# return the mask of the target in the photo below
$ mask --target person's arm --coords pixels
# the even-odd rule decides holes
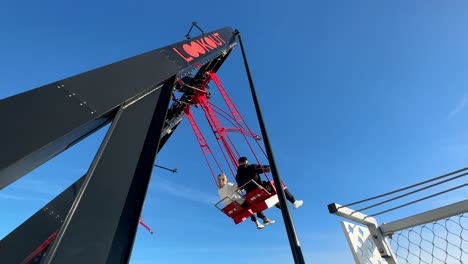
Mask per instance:
[[[228,182],[223,188],[219,189],[218,190],[218,194],[223,202],[225,206],[229,205],[230,203],[237,200],[239,195],[237,194],[236,189],[237,189],[234,185],[233,183]]]
[[[236,192],[237,188],[238,188],[236,183],[229,182],[227,183],[229,190],[229,194],[232,194]]]
[[[232,193],[231,198],[235,201],[240,204],[244,203],[245,200],[238,191],[238,187],[237,183],[230,183],[230,186],[228,187],[232,188],[231,191]]]
[[[262,165],[256,164],[255,167],[255,172],[258,173],[269,172],[271,171],[271,167],[268,165]]]
[[[223,199],[225,196],[222,190],[220,189],[218,189],[218,195],[220,199]]]

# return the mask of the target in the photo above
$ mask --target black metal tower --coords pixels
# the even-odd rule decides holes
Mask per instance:
[[[59,81],[7,98],[0,100],[0,145],[4,151],[0,151],[0,190],[107,124],[112,123],[87,173],[0,241],[0,263],[67,263],[71,264],[94,263],[128,263],[156,154],[167,141],[182,119],[184,106],[183,100],[170,104],[172,92],[176,89],[184,93],[182,98],[190,101],[190,93],[178,88],[185,77],[190,75],[190,85],[205,82],[207,72],[216,72],[240,40],[239,32],[227,27],[206,34],[194,23],[202,32],[201,36],[191,38],[188,32],[186,40]],[[299,243],[287,209],[282,209],[295,263],[304,263]],[[275,181],[281,182],[268,145],[268,153],[274,168],[273,174]],[[281,190],[280,203],[286,208],[286,201]],[[259,118],[262,124],[262,135],[267,138],[262,118]],[[253,90],[253,84],[248,70],[250,83]]]
[[[7,236],[0,241],[1,263],[128,263],[143,204],[157,152],[168,139],[183,115],[183,107],[176,102],[169,108],[171,95],[177,80],[198,70],[195,80],[206,71],[217,71],[238,41],[231,28],[224,28],[155,50],[4,99],[0,101],[0,146],[6,151],[0,151],[0,190],[108,123],[113,122],[87,173]]]

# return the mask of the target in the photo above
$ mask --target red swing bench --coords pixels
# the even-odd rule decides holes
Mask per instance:
[[[270,193],[262,186],[255,182],[256,181],[251,180],[242,186],[236,191],[245,198],[246,208],[242,207],[239,203],[233,200],[229,197],[224,198],[214,205],[222,212],[229,217],[232,218],[236,225],[242,222],[254,214],[260,211],[263,211],[275,205],[279,202],[273,182],[274,181],[270,181],[274,191]],[[250,183],[254,183],[258,187],[248,193],[243,194],[244,191],[242,191],[245,185]],[[227,199],[232,201],[229,204],[222,209],[219,205],[223,203]],[[283,185],[285,190],[287,187]]]

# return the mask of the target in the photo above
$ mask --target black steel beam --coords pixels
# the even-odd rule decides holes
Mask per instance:
[[[85,176],[82,176],[80,179],[70,186],[58,196],[37,212],[21,225],[19,226],[4,238],[0,242],[0,255],[1,263],[22,263],[27,257],[56,231],[60,228],[84,180]]]
[[[79,141],[103,125],[111,119],[120,105],[145,93],[156,85],[176,74],[184,76],[231,49],[236,43],[231,27],[226,27],[189,40],[183,41],[68,78],[44,86],[24,93],[0,100],[0,147],[9,150],[0,152],[0,190],[7,186],[30,171]]]
[[[90,168],[87,178],[62,226],[43,263],[127,263],[129,259],[151,173],[167,111],[175,75],[162,86],[134,101],[128,103],[121,107],[98,152]]]
[[[40,261],[42,254],[34,255],[33,252],[46,242],[55,232],[59,230],[75,199],[81,187],[86,175],[85,174],[56,197],[0,241],[0,252],[1,260],[7,263],[29,263],[25,260],[34,259],[33,263]],[[162,133],[158,151],[159,152],[170,137],[177,127],[167,127],[166,129],[171,129],[172,133]],[[178,120],[180,115],[176,112],[172,112],[172,115],[166,118],[167,121]],[[46,247],[42,249],[46,252]]]

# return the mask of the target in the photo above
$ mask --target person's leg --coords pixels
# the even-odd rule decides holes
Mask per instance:
[[[271,186],[271,183],[263,180],[262,185],[269,193],[274,192],[273,186]],[[286,198],[286,199],[292,203],[294,203],[296,201],[294,197],[289,191],[287,188],[284,191]]]
[[[247,203],[245,202],[241,204],[240,203],[241,207],[243,207],[245,209],[249,208],[248,207]],[[257,221],[257,219],[255,215],[252,215],[251,218],[252,221],[255,222]]]
[[[296,200],[293,195],[289,192],[289,189],[285,189],[284,191],[286,198],[289,202],[294,203]]]
[[[294,208],[296,209],[302,206],[303,202],[302,200],[296,200],[294,196],[293,196],[289,190],[290,189],[285,189],[284,192],[287,200],[292,203]],[[280,209],[281,208],[278,202],[275,206]]]
[[[251,219],[255,224],[258,230],[259,229],[263,229],[264,227],[265,226],[258,221],[256,216],[254,214],[253,216],[252,214]]]
[[[262,181],[262,187],[266,189],[264,190],[266,190],[271,193],[275,191],[274,190],[270,183],[271,182],[266,181]]]
[[[263,223],[265,226],[268,225],[275,223],[275,220],[268,219],[263,213],[264,212],[261,211],[257,212],[257,217],[263,220]]]
[[[253,221],[256,225],[257,229],[261,229],[264,228],[264,225],[260,223],[254,213],[251,217],[251,221]],[[245,202],[241,204],[242,207],[246,209],[247,207],[248,209],[248,206],[246,202]]]
[[[294,208],[296,209],[302,206],[303,202],[302,200],[296,200],[292,194],[290,193],[288,189],[284,189],[285,195],[288,201],[292,203]]]
[[[271,184],[271,183],[267,181],[263,181],[262,184],[262,185],[267,191],[271,193],[275,191],[275,190]],[[290,193],[288,189],[286,189],[284,190],[286,198],[286,199],[292,203],[296,202],[294,196]],[[282,209],[278,201],[278,203],[274,205],[279,209]]]
[[[263,220],[267,219],[266,218],[266,216],[264,215],[262,211],[258,211],[260,212],[257,212],[257,217]]]

